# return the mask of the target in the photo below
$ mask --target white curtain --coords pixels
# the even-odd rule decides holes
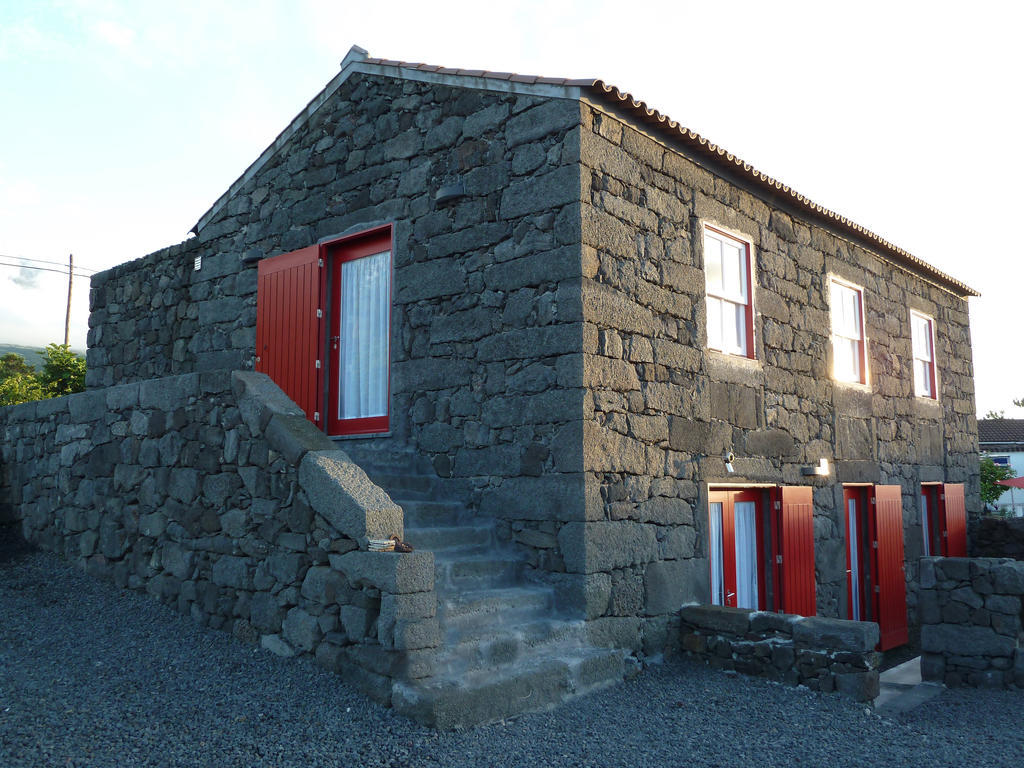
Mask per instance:
[[[735,524],[737,607],[754,610],[758,609],[758,598],[756,508],[755,502],[736,502],[734,506]]]
[[[848,531],[850,554],[850,571],[851,618],[859,622],[862,618],[862,609],[860,603],[860,584],[861,576],[860,572],[859,543],[858,533],[859,529],[859,522],[857,518],[857,508],[855,500],[851,499],[848,502]]]
[[[927,494],[921,494],[922,516],[922,522],[923,540],[924,544],[923,551],[924,556],[931,556],[930,526],[928,502],[928,498]]]
[[[722,502],[714,502],[709,505],[709,551],[711,570],[711,602],[715,605],[724,605],[724,585],[722,531]]]
[[[390,272],[390,251],[381,253],[346,262],[342,265],[340,365],[339,376],[340,392],[338,417],[342,419],[387,416],[389,346]]]

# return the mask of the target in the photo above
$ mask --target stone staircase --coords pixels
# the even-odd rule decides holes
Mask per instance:
[[[583,621],[557,616],[552,588],[524,578],[525,562],[514,550],[498,542],[493,520],[473,518],[461,503],[444,498],[441,480],[424,470],[415,471],[420,458],[407,454],[356,458],[373,481],[386,490],[405,512],[405,539],[416,548],[435,553],[435,580],[442,645],[437,654],[434,676],[416,684],[399,683],[391,701],[397,710],[419,721],[440,728],[462,727],[500,720],[527,712],[550,709],[570,698],[620,681],[634,668],[622,651],[591,646]]]

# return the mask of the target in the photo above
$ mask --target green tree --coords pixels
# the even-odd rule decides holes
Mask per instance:
[[[29,401],[45,399],[51,396],[44,388],[33,374],[29,373],[15,373],[0,380],[0,406],[13,405]]]
[[[0,381],[3,381],[14,375],[34,375],[34,366],[28,365],[22,355],[12,352],[0,356]]]
[[[1004,480],[1016,476],[1012,467],[996,465],[990,457],[982,456],[980,463],[980,482],[981,488],[980,492],[982,503],[987,504],[994,503],[1008,488],[1004,486],[997,484],[999,480]]]
[[[71,351],[67,345],[49,344],[43,352],[44,364],[38,376],[39,383],[47,390],[51,398],[84,391],[85,383],[86,363],[85,359]]]
[[[989,420],[996,419],[1005,419],[1005,411],[1002,410],[998,411],[990,410],[983,415],[983,419]]]

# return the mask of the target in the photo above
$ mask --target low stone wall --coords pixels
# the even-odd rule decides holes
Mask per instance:
[[[982,517],[974,533],[972,544],[972,554],[977,557],[1011,558],[1017,560],[1024,560],[1024,518]]]
[[[952,686],[1003,687],[1011,685],[1024,686],[1024,635],[1022,631],[1022,598],[1024,594],[1024,562],[1001,558],[922,558],[919,599],[921,626],[922,678]]]
[[[409,680],[431,675],[432,648],[439,644],[432,552],[374,553],[366,551],[367,539],[403,534],[403,511],[305,417],[263,373],[219,371],[163,378],[0,409],[0,507],[21,525],[25,538],[125,587],[144,590],[203,624],[230,632],[282,655],[307,655],[348,677],[381,701],[390,701],[393,679]]]
[[[681,609],[683,649],[690,654],[702,658],[712,666],[767,678],[792,685],[803,685],[813,690],[825,692],[837,691],[858,701],[870,701],[877,697],[879,690],[879,667],[882,656],[875,649],[879,639],[878,625],[873,623],[771,613],[708,605],[688,605]]]

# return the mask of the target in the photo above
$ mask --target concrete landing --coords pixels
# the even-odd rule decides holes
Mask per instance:
[[[902,714],[937,696],[945,688],[941,684],[922,681],[920,667],[921,659],[919,656],[881,673],[879,681],[880,685],[880,694],[874,701],[875,712],[884,715]]]

